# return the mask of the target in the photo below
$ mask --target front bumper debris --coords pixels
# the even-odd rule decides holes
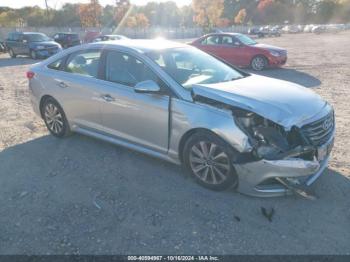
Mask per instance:
[[[328,165],[330,151],[331,151],[334,139],[332,138],[323,147],[327,147],[327,155],[319,161],[316,157],[312,160],[304,160],[295,156],[279,160],[267,160],[263,159],[259,161],[234,165],[239,178],[239,182],[238,191],[244,194],[262,197],[268,197],[289,195],[295,193],[311,199],[314,198],[307,193],[308,187],[314,183],[324,172]]]

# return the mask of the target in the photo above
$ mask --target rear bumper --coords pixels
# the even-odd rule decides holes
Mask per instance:
[[[293,190],[280,183],[276,178],[283,179],[289,183],[305,189],[313,184],[324,172],[328,166],[329,158],[329,153],[320,163],[316,158],[312,161],[309,161],[298,158],[293,158],[269,161],[270,160],[263,160],[237,165],[235,166],[239,179],[238,191],[244,194],[261,197],[269,197],[289,195],[293,193]],[[334,140],[334,134],[332,137],[324,146],[328,146],[332,144]]]
[[[29,91],[30,97],[30,101],[34,112],[40,117],[41,117],[40,106],[40,102],[38,98],[39,97],[35,95],[31,85],[32,85],[31,81],[29,81],[29,87],[30,93]]]

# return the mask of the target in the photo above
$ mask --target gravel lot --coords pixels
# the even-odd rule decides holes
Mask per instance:
[[[337,139],[328,171],[314,185],[312,189],[319,198],[315,201],[308,201],[294,196],[270,199],[251,198],[234,192],[212,192],[199,187],[186,176],[181,168],[137,153],[83,136],[75,135],[63,140],[55,139],[47,133],[42,122],[32,111],[29,101],[25,73],[32,60],[25,58],[10,59],[6,54],[0,55],[0,175],[0,254],[228,254],[350,254],[350,138],[350,51],[350,31],[337,34],[314,35],[310,34],[292,35],[261,40],[263,42],[287,48],[289,52],[289,63],[282,69],[266,70],[262,74],[299,83],[313,89],[334,105],[336,111]],[[271,223],[261,215],[260,207],[274,208],[275,214]]]

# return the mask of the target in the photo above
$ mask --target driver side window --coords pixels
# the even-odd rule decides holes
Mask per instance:
[[[159,80],[156,74],[147,66],[144,63],[132,56],[121,52],[115,51],[109,51],[106,57],[105,80],[121,84],[132,87],[134,87],[137,83],[148,80],[152,80],[159,83]]]

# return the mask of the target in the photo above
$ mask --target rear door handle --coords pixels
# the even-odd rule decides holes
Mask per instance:
[[[67,88],[68,86],[65,82],[61,81],[62,82],[57,83],[58,86],[62,88]]]
[[[115,101],[115,97],[114,99],[111,95],[108,94],[103,95],[101,96],[103,100],[104,99],[106,102],[110,102]]]

